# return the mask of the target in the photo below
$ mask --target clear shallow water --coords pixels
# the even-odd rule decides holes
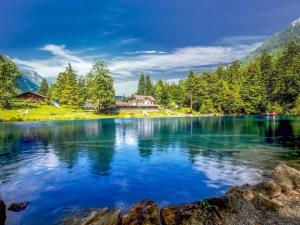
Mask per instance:
[[[265,170],[272,168],[280,161],[300,157],[300,117],[285,117],[273,119],[262,117],[208,117],[201,118],[126,119],[47,122],[19,123],[10,123],[0,124],[0,195],[7,203],[22,200],[30,201],[30,205],[25,211],[18,213],[9,213],[7,224],[58,224],[62,218],[77,209],[97,207],[120,207],[125,210],[133,204],[143,199],[153,199],[161,206],[199,200],[215,195],[220,195],[230,187],[247,183],[255,183],[260,181]]]

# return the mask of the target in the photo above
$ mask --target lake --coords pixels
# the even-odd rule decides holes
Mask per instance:
[[[63,218],[79,209],[109,207],[120,207],[123,211],[144,198],[156,201],[160,207],[167,205],[195,201],[222,194],[230,187],[247,183],[253,184],[261,181],[264,172],[272,168],[282,161],[297,159],[300,155],[300,117],[280,117],[276,118],[248,116],[228,117],[172,118],[138,119],[120,119],[15,123],[0,123],[0,196],[8,203],[25,200],[30,202],[27,209],[18,213],[9,212],[7,224],[45,224],[59,224]]]

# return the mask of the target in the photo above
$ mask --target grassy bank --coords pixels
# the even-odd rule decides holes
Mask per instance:
[[[0,108],[0,122],[21,121],[38,121],[61,120],[69,120],[90,119],[113,118],[143,118],[160,117],[183,116],[187,116],[188,108],[183,108],[175,110],[167,110],[151,111],[145,112],[141,110],[130,110],[107,114],[91,112],[87,112],[79,108],[72,108],[63,106],[58,108],[49,105],[43,104],[32,103],[14,102],[10,109],[6,109]]]

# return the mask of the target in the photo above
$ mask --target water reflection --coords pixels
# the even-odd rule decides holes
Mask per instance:
[[[229,187],[249,183],[255,183],[260,181],[262,172],[275,166],[279,161],[299,156],[300,122],[300,117],[288,117],[273,119],[254,117],[209,117],[203,118],[141,119],[127,119],[47,122],[0,124],[0,193],[8,201],[24,199],[32,201],[32,208],[23,215],[27,218],[26,224],[33,224],[40,223],[51,224],[51,216],[45,216],[45,212],[52,212],[52,216],[62,216],[57,208],[64,207],[113,207],[117,205],[128,206],[142,199],[147,198],[155,200],[161,205],[178,203],[197,200],[222,193]],[[10,224],[18,224],[18,218],[14,221],[9,221]]]

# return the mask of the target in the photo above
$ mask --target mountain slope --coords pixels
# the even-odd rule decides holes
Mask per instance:
[[[21,74],[20,78],[18,80],[18,84],[19,88],[22,92],[27,91],[38,91],[40,85],[43,79],[41,75],[40,75],[36,72],[25,68],[19,67]]]
[[[265,41],[262,45],[245,57],[241,59],[241,61],[246,62],[252,61],[253,60],[257,58],[262,52],[266,51],[273,55],[274,55],[282,51],[282,50],[288,42],[293,40],[297,42],[298,43],[300,43],[300,18],[293,22],[282,31],[278,33],[277,33],[269,39]]]

